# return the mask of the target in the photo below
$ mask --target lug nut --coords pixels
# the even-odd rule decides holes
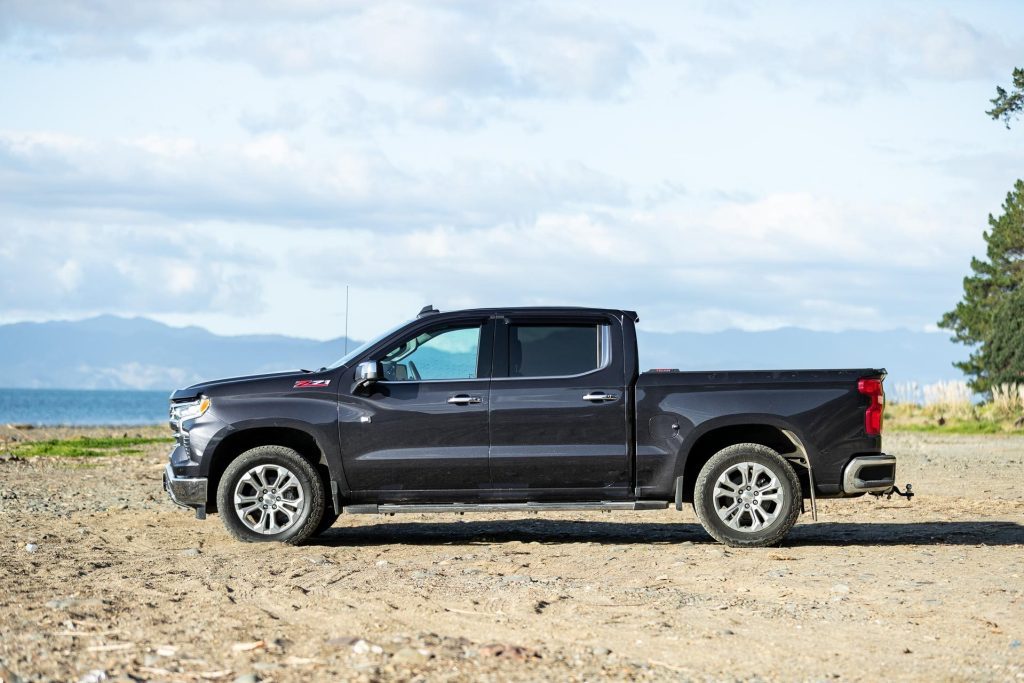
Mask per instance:
[[[268,506],[264,504],[262,507],[262,509],[266,510]]]
[[[750,505],[749,504],[745,504],[745,508],[749,509]]]

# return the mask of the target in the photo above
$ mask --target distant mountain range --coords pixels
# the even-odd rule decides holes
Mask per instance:
[[[332,362],[344,354],[345,338],[321,341],[274,335],[219,336],[199,327],[174,328],[149,319],[102,316],[84,320],[0,325],[0,387],[13,388],[145,389],[169,390],[204,380],[269,371],[319,367]],[[687,370],[834,368],[845,367],[887,367],[891,382],[915,381],[923,384],[962,377],[951,364],[967,355],[966,349],[949,341],[946,335],[903,330],[877,331],[816,332],[796,327],[764,332],[725,331],[714,333],[640,333],[640,355],[642,368],[666,367]],[[349,341],[350,350],[360,343]]]

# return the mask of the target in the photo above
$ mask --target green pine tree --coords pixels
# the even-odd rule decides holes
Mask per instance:
[[[964,278],[964,297],[953,310],[945,314],[939,323],[940,327],[953,331],[956,341],[973,346],[973,351],[967,361],[955,364],[971,377],[970,385],[976,392],[989,393],[992,387],[1005,383],[1024,383],[1024,180],[1018,180],[1003,205],[1003,214],[998,217],[989,216],[990,230],[984,233],[987,246],[987,260],[973,258],[971,264],[973,274]]]

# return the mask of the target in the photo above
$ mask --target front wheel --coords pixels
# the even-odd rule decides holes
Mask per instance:
[[[323,518],[325,510],[324,486],[315,468],[295,450],[282,446],[268,445],[254,448],[243,453],[228,466],[219,483],[217,496],[218,510],[228,531],[238,540],[249,542],[273,541],[297,544],[305,540],[315,533]]]
[[[694,496],[694,507],[700,521],[709,534],[717,540],[732,547],[763,547],[778,544],[795,524],[801,508],[802,492],[799,480],[792,466],[774,450],[760,444],[738,444],[719,451],[702,468],[695,485]]]

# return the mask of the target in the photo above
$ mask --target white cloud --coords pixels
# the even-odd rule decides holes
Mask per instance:
[[[395,1],[277,3],[187,2],[145,3],[128,6],[104,2],[85,6],[70,2],[34,2],[13,0],[0,8],[0,35],[12,53],[31,60],[126,57],[139,60],[170,53],[245,63],[271,76],[326,72],[345,73],[366,79],[385,80],[431,94],[470,93],[474,95],[607,97],[620,93],[643,58],[638,45],[645,35],[620,23],[591,17],[589,12],[562,10],[561,16],[531,2],[491,4],[456,2],[435,4]]]
[[[378,152],[357,148],[334,150],[327,156],[306,151],[282,133],[255,137],[234,144],[204,145],[194,140],[154,136],[101,142],[43,133],[0,133],[0,177],[7,189],[0,197],[0,206],[70,214],[96,210],[181,220],[236,220],[258,222],[271,219],[290,224],[310,224],[390,230],[438,224],[487,224],[529,216],[546,209],[565,206],[602,206],[626,203],[628,191],[622,182],[577,163],[539,170],[466,159],[452,168],[419,173],[398,169]]]
[[[805,23],[796,23],[769,37],[750,37],[749,33],[730,24],[707,36],[673,46],[668,55],[682,68],[685,79],[708,86],[718,86],[730,77],[752,72],[779,86],[798,86],[813,82],[824,99],[845,101],[860,96],[869,89],[905,89],[912,80],[931,80],[945,82],[998,78],[1024,46],[1024,40],[1008,41],[998,32],[980,30],[968,21],[944,12],[908,12],[897,6],[883,19],[859,17],[825,31],[805,31]]]
[[[240,316],[260,306],[264,282],[253,274],[265,259],[252,250],[227,243],[202,227],[137,225],[92,225],[80,223],[15,224],[3,226],[5,248],[0,253],[0,299],[5,317],[37,318],[40,312],[52,317],[102,312],[139,313],[210,310]]]

